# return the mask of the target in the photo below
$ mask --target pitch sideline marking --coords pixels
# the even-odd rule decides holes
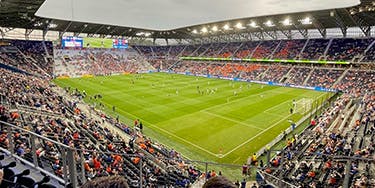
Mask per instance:
[[[151,126],[156,128],[168,134],[185,142],[193,146],[214,156],[217,157],[217,154],[213,153],[212,152],[207,150],[204,148],[189,141],[174,134],[168,131],[153,124],[147,121],[143,120],[141,120]],[[124,112],[124,113],[136,118],[136,116],[121,109],[118,109],[118,111]],[[104,103],[108,105],[108,103],[105,103],[104,101]]]
[[[224,154],[216,154],[209,151],[191,142],[172,133],[157,126],[153,124],[143,120],[143,121],[152,126],[168,134],[185,142],[195,147],[212,155],[219,158],[222,158],[228,155],[234,151],[238,149],[252,140],[265,132],[272,128],[278,124],[291,116],[292,115],[289,115],[275,123],[270,127],[266,129],[265,129],[256,135],[252,137],[243,143],[237,146],[228,152]],[[231,103],[243,100],[244,99],[253,96],[262,95],[259,93],[257,94],[255,94],[244,97],[230,102]],[[222,104],[216,105],[209,108],[203,109],[205,110],[213,108],[213,107],[222,106],[229,103],[224,103]],[[121,109],[118,109],[123,112],[133,117],[137,117],[136,116]],[[260,93],[266,93],[269,91],[274,91],[272,90],[268,90]],[[317,97],[318,98],[327,93],[324,93]],[[107,105],[110,103],[106,103]],[[269,110],[268,108],[266,111]],[[103,102],[105,103],[106,102],[102,101]]]
[[[281,122],[285,120],[291,116],[293,114],[291,114],[289,115],[275,123],[268,128],[264,130],[256,135],[252,137],[243,143],[235,147],[235,148],[224,154],[223,155],[222,157],[224,157],[228,155],[239,148],[251,141],[255,138],[272,128],[277,125]],[[318,97],[316,98],[319,98],[327,93],[324,93],[322,94]]]
[[[217,114],[215,114],[205,110],[201,110],[200,112],[203,112],[208,114],[214,116],[224,119],[237,123],[241,125],[247,126],[248,127],[255,128],[259,130],[264,130],[264,129],[257,127],[253,125],[242,122],[231,118],[227,117]]]

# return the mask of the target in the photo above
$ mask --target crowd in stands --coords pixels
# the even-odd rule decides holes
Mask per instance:
[[[245,80],[268,81],[290,84],[337,89],[345,93],[336,100],[320,115],[315,117],[312,124],[303,134],[286,139],[286,148],[265,165],[260,165],[265,171],[288,182],[305,187],[336,187],[345,183],[345,176],[349,174],[349,184],[354,187],[374,186],[374,163],[366,163],[374,156],[375,110],[375,69],[368,70],[349,68],[339,68],[332,66],[307,66],[299,64],[247,63],[238,61],[220,62],[177,61],[172,58],[193,55],[198,56],[252,58],[272,58],[289,59],[293,58],[308,59],[319,59],[324,55],[330,40],[326,39],[310,39],[306,40],[224,43],[197,45],[160,47],[140,46],[135,47],[135,51],[123,51],[96,49],[61,49],[54,52],[56,64],[66,68],[57,75],[63,75],[73,71],[75,75],[93,74],[102,75],[125,72],[135,72],[156,69],[200,75],[208,74],[221,77],[240,78]],[[151,187],[166,184],[183,187],[197,179],[201,174],[195,167],[184,163],[179,153],[160,144],[155,143],[137,131],[113,118],[98,111],[94,113],[102,119],[96,119],[85,113],[70,96],[86,97],[77,90],[66,89],[66,93],[59,91],[49,80],[0,68],[0,97],[4,103],[0,104],[0,120],[11,123],[66,145],[83,150],[82,155],[76,154],[75,158],[84,162],[86,178],[91,179],[102,176],[117,175],[125,176],[130,186],[139,186],[140,178]],[[29,73],[43,74],[41,68],[48,73],[52,70],[46,56],[51,55],[48,45],[34,44],[20,42],[11,46],[0,47],[0,62]],[[333,39],[326,56],[327,60],[349,60],[362,54],[373,41],[372,39]],[[53,143],[40,141],[37,153],[39,165],[54,172],[57,176],[62,176],[64,167],[61,161],[61,154],[58,147]],[[14,143],[14,153],[31,160],[32,156],[29,139],[23,132],[14,132],[10,141],[7,135],[7,130],[1,128],[0,143],[4,148],[10,148],[10,143]],[[128,135],[131,140],[127,141],[104,126],[105,122],[118,128]],[[372,60],[370,56],[375,51],[373,46],[364,56],[364,60]],[[145,159],[142,170],[143,177],[139,177],[141,156]],[[43,112],[37,114],[27,109],[37,110]],[[143,59],[139,54],[143,55],[147,60]],[[128,155],[121,155],[124,151]],[[36,61],[26,58],[31,57]]]
[[[279,48],[278,48],[273,57],[273,59],[294,59],[300,55],[301,50],[306,42],[306,40],[284,40],[286,41],[281,41]]]
[[[97,177],[113,175],[121,175],[126,177],[129,185],[133,187],[139,186],[139,163],[142,155],[149,158],[143,158],[143,184],[152,187],[159,185],[171,185],[184,187],[201,174],[194,167],[183,163],[180,156],[176,151],[168,149],[161,145],[153,142],[141,134],[136,132],[128,126],[99,112],[97,114],[102,120],[93,118],[78,107],[77,101],[57,92],[56,87],[47,80],[9,71],[5,69],[0,69],[2,79],[8,82],[0,82],[0,92],[1,98],[4,103],[0,105],[0,112],[1,120],[14,124],[20,127],[34,132],[40,135],[80,150],[82,155],[77,151],[74,156],[77,161],[84,161],[84,166],[86,178],[91,179]],[[62,163],[60,150],[57,145],[51,142],[39,140],[37,148],[38,164],[45,169],[49,169],[57,175],[61,177],[65,167]],[[12,140],[8,140],[6,128],[2,126],[0,144],[5,148],[9,148],[9,143],[13,143],[15,153],[20,156],[33,162],[29,138],[23,131],[17,131],[12,135]],[[106,121],[124,131],[131,138],[129,142],[122,139],[118,134],[111,131],[102,124]],[[74,95],[84,97],[82,93],[76,90],[66,90]],[[77,172],[81,170],[77,167]]]
[[[20,40],[12,40],[10,45],[17,47],[20,51],[22,53],[28,57],[30,57],[30,61],[31,61],[36,64],[39,68],[44,70],[48,73],[47,74],[51,75],[53,71],[53,62],[52,58],[53,52],[53,46],[51,41],[42,41]]]
[[[368,39],[360,39],[346,38],[344,39],[337,39],[333,40],[328,52],[328,56],[327,59],[330,60],[351,60],[356,56],[363,54],[367,47],[374,41],[372,38]]]
[[[212,43],[206,44],[184,45],[162,46],[134,46],[137,51],[148,59],[171,59],[178,60],[179,57],[186,56],[234,58],[277,59],[286,59],[309,60],[357,61],[361,60],[366,61],[374,60],[374,54],[375,48],[373,38],[334,38],[332,39],[312,39],[280,40],[258,41],[231,42],[225,43]]]
[[[41,46],[41,42],[28,42],[23,41],[15,43],[13,46],[10,42],[8,46],[0,46],[0,63],[26,72],[37,74],[41,76],[47,76],[51,75],[53,66],[52,59],[45,56],[45,51],[41,50],[33,50]],[[25,50],[21,51],[22,48],[15,45],[19,45],[22,44],[33,47],[29,50]]]
[[[78,50],[74,49],[56,49],[54,53],[55,53],[55,76],[69,76],[94,75],[108,75],[117,73],[121,73],[143,71],[147,71],[153,69],[151,65],[140,57],[138,53],[130,49],[123,50],[119,50],[113,49],[114,50],[102,49],[82,49]]]

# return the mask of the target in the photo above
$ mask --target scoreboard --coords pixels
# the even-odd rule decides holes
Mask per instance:
[[[128,48],[128,41],[124,39],[113,39],[113,48],[117,48],[124,49]]]
[[[87,37],[83,38],[79,37],[65,36],[67,37],[62,37],[62,47],[65,48],[109,48],[122,49],[126,49],[129,47],[128,44],[128,40],[124,39],[119,39],[99,38],[93,38]]]
[[[64,48],[68,47],[66,48],[82,48],[83,46],[83,39],[80,37],[72,37],[68,36],[66,37],[62,37],[62,47]]]

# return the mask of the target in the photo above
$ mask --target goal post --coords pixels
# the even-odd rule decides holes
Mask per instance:
[[[304,114],[310,111],[312,107],[313,100],[309,98],[302,98],[295,102],[294,111],[297,113]]]

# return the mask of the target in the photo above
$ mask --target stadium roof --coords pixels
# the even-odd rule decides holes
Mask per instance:
[[[112,36],[137,37],[175,39],[189,39],[200,38],[206,36],[218,36],[231,34],[254,33],[256,36],[266,34],[272,36],[274,31],[282,31],[287,37],[292,29],[300,31],[302,35],[306,34],[308,29],[318,29],[323,38],[327,28],[341,28],[344,35],[348,27],[360,27],[365,35],[369,37],[371,26],[375,26],[375,0],[361,0],[360,4],[345,8],[335,8],[323,10],[299,12],[297,13],[288,13],[265,16],[260,16],[236,19],[195,25],[168,30],[153,30],[141,28],[128,27],[111,24],[106,24],[92,23],[81,21],[74,21],[50,18],[43,18],[35,15],[38,10],[46,0],[0,0],[0,26],[4,28],[26,28],[26,34],[36,29],[46,31],[60,31],[62,35],[65,32],[72,32],[76,35],[82,33],[86,33],[90,35]],[[1,32],[7,32],[3,28]]]
[[[187,0],[138,0],[134,1],[124,0],[108,0],[104,1],[100,0],[46,0],[35,14],[38,16],[48,18],[77,21],[94,23],[109,24],[127,27],[131,27],[162,31],[173,30],[190,26],[227,20],[261,16],[264,15],[271,15],[295,12],[301,12],[334,8],[340,8],[353,6],[359,4],[360,0],[263,0]]]

